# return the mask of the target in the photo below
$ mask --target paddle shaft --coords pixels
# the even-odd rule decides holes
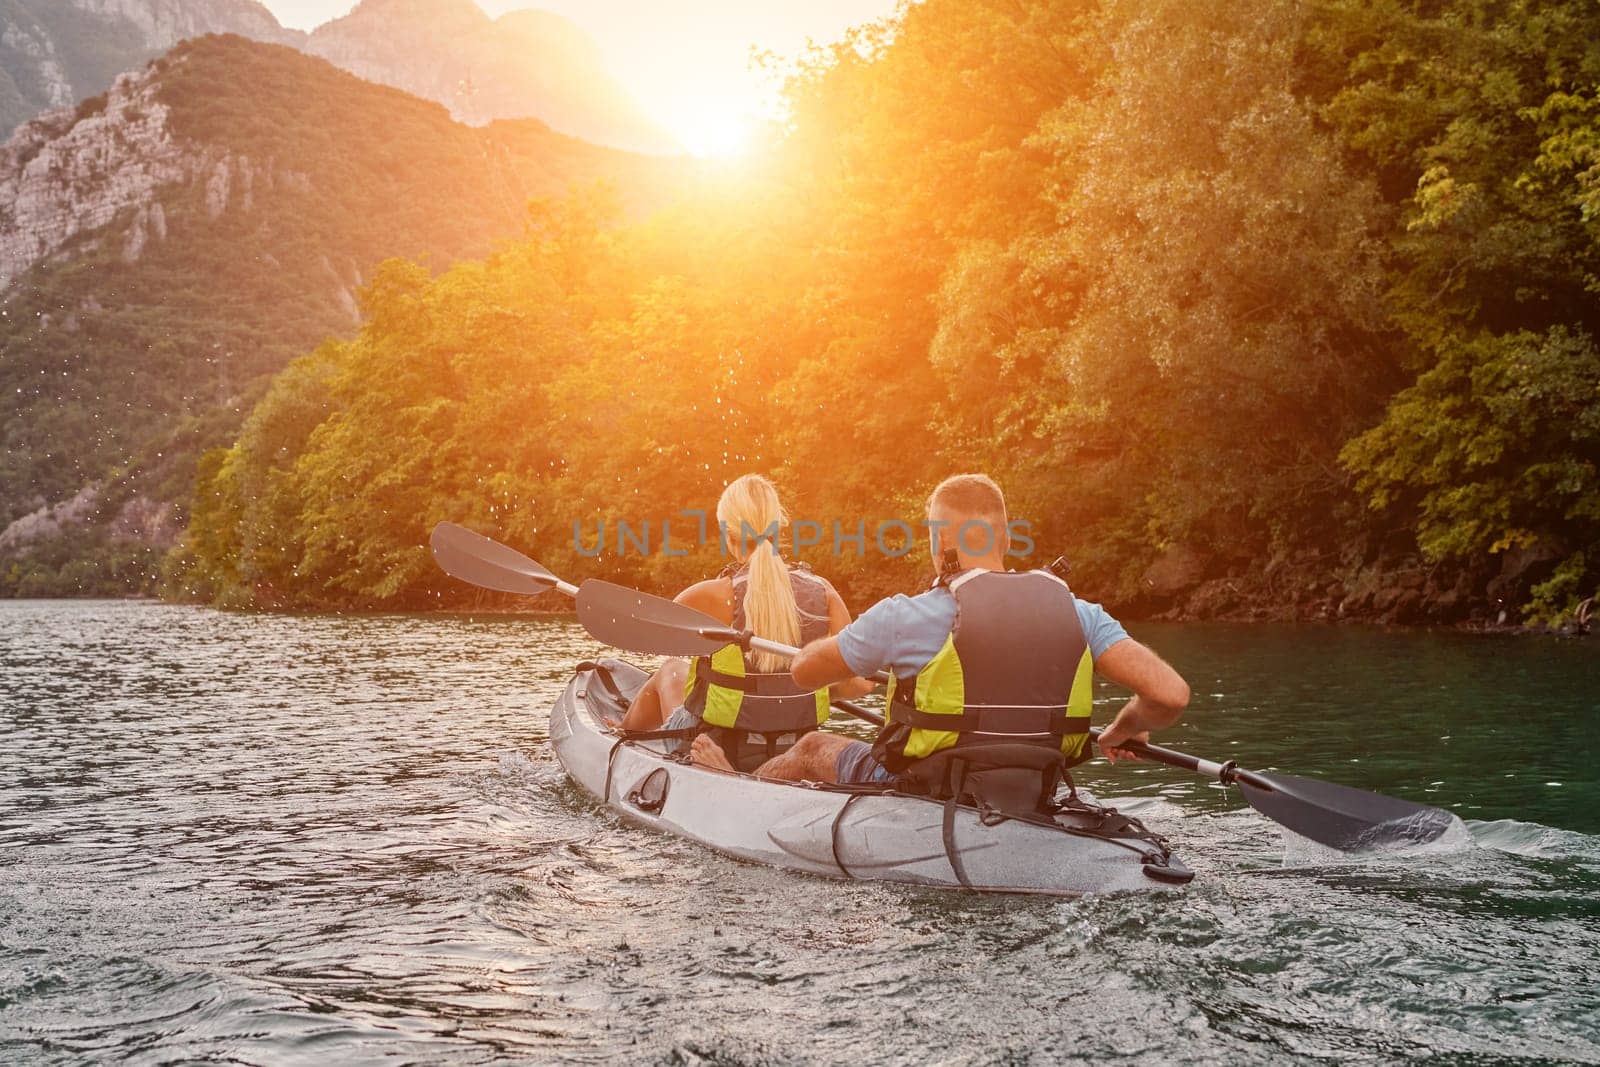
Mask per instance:
[[[1143,758],[1210,777],[1228,785],[1242,780],[1262,790],[1272,791],[1274,787],[1269,781],[1248,770],[1238,768],[1233,761],[1219,763],[1174,750],[1138,742],[1124,742],[1116,747],[1120,750],[1131,752]],[[1097,742],[1102,731],[1096,727],[1089,731],[1092,739]]]

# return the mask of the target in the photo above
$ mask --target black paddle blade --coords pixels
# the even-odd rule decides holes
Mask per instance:
[[[580,623],[598,640],[613,647],[641,653],[686,656],[708,655],[731,643],[736,643],[741,635],[709,615],[669,600],[596,579],[582,582],[577,595],[577,610]]]
[[[559,579],[542,566],[516,550],[454,523],[441,522],[434,528],[430,540],[432,555],[442,570],[460,580],[491,590],[528,595],[542,594],[557,586]]]
[[[1256,810],[1302,836],[1329,847],[1348,852],[1383,851],[1425,845],[1442,837],[1459,820],[1441,809],[1331,783],[1286,775],[1252,772],[1249,776],[1266,782],[1272,789],[1261,788],[1240,777],[1238,782],[1247,800]]]

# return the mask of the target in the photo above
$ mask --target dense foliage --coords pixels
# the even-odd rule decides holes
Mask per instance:
[[[131,495],[184,505],[190,496],[200,452],[231,440],[275,372],[328,336],[350,332],[357,323],[353,292],[387,256],[419,257],[437,266],[490,251],[496,241],[521,232],[528,199],[599,179],[612,180],[636,203],[648,198],[667,172],[660,164],[559,136],[538,122],[501,122],[479,129],[452,122],[442,107],[359,79],[290,49],[228,36],[186,42],[155,62],[158,87],[173,133],[198,159],[231,165],[230,198],[220,213],[207,198],[212,171],[160,192],[166,237],[151,233],[136,261],[125,256],[133,212],[89,234],[12,284],[0,309],[0,531],[20,516],[73,497],[83,486],[104,486],[95,517],[108,524]],[[44,561],[60,554],[53,550],[12,559],[33,588],[59,593],[80,590],[75,571],[51,579]],[[108,539],[89,537],[114,560],[120,549]]]
[[[1593,591],[1600,566],[1600,313],[1600,9],[1592,4],[1460,0],[1446,5],[1342,1],[1332,6],[1315,44],[1347,74],[1331,95],[1326,113],[1384,188],[1394,190],[1399,215],[1391,237],[1387,280],[1390,314],[1409,342],[1403,354],[1416,379],[1390,401],[1385,419],[1345,448],[1344,459],[1375,506],[1415,516],[1419,546],[1432,559],[1468,561],[1513,549],[1535,549],[1555,566],[1535,597],[1535,612],[1550,615]]]
[[[715,567],[714,554],[581,557],[572,533],[709,507],[727,478],[753,468],[777,474],[799,518],[869,524],[868,554],[834,558],[831,540],[806,554],[858,598],[913,582],[916,565],[872,552],[870,531],[879,518],[918,518],[918,500],[946,472],[982,467],[1004,480],[1044,559],[1062,550],[1077,560],[1088,592],[1153,609],[1361,612],[1448,620],[1531,602],[1550,615],[1592,592],[1600,575],[1600,364],[1595,347],[1600,190],[1600,8],[1580,0],[1546,3],[1249,0],[1226,6],[1175,0],[927,0],[806,59],[790,78],[791,126],[739,176],[705,186],[645,223],[624,225],[595,197],[536,208],[531,237],[438,277],[392,263],[367,290],[360,335],[316,350],[280,377],[235,444],[205,458],[190,540],[170,564],[174,588],[233,604],[416,605],[456,593],[426,561],[426,530],[446,517],[513,540],[573,574],[611,573],[669,588]],[[1183,558],[1182,581],[1149,579],[1152,562]],[[1391,578],[1409,599],[1372,592]]]

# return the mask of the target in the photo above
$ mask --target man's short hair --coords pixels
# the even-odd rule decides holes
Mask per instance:
[[[978,519],[990,523],[998,533],[1007,529],[1007,514],[1003,492],[995,481],[987,475],[975,473],[955,475],[947,478],[936,487],[928,498],[927,510],[930,517],[936,509],[963,519]]]

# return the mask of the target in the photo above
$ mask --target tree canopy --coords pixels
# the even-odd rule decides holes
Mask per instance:
[[[741,172],[703,181],[646,221],[624,222],[602,191],[532,206],[524,238],[437,276],[393,262],[366,288],[360,334],[305,355],[281,375],[233,445],[205,458],[189,539],[168,568],[174,589],[239,605],[416,606],[459,595],[426,561],[427,528],[447,518],[536,549],[550,565],[673,588],[714,569],[714,554],[580,553],[600,523],[671,519],[684,507],[709,510],[725,481],[752,468],[775,474],[798,517],[856,523],[919,518],[921,498],[946,473],[982,468],[1000,479],[1045,559],[1067,553],[1088,593],[1151,611],[1383,612],[1449,621],[1508,605],[1551,618],[1594,590],[1600,575],[1600,300],[1600,9],[1589,3],[1244,0],[1227,6],[1172,0],[926,0],[806,57],[789,73],[787,126]],[[857,598],[910,587],[925,565],[875,553],[812,552],[813,563]],[[1193,562],[1182,583],[1156,581],[1153,569],[1181,554]],[[1409,574],[1414,597],[1403,606],[1371,588]]]

